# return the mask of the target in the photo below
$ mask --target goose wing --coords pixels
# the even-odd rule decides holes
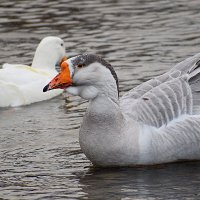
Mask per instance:
[[[128,115],[135,120],[140,122],[151,126],[160,127],[167,124],[183,115],[188,114],[190,115],[195,113],[195,107],[200,107],[200,93],[199,95],[200,87],[200,54],[198,54],[178,64],[168,72],[163,75],[157,77],[146,82],[130,91],[122,97],[120,103],[124,113]]]

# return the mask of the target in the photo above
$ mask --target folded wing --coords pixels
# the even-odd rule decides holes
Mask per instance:
[[[183,115],[187,115],[200,114],[200,62],[200,54],[198,54],[178,64],[168,72],[163,75],[157,77],[146,82],[130,91],[122,97],[120,102],[125,114],[129,115],[133,119],[145,124],[157,127],[162,127],[160,126],[166,125],[173,120],[178,118]]]

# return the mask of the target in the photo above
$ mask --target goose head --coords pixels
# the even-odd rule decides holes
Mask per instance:
[[[49,36],[42,39],[37,48],[33,59],[32,66],[32,67],[36,68],[45,69],[55,69],[55,66],[59,64],[60,64],[61,61],[65,59],[65,46],[64,42],[61,38],[52,36]]]
[[[83,98],[88,100],[93,99],[99,95],[106,96],[114,100],[118,100],[118,95],[119,91],[118,84],[118,79],[116,74],[113,68],[110,64],[100,57],[96,55],[92,54],[83,54],[71,58],[61,63],[61,71],[49,84],[44,87],[43,91],[45,92],[49,90],[60,88],[62,89],[66,88],[67,92],[71,93],[73,95],[78,95]]]

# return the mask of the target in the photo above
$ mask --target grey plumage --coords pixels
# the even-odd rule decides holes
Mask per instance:
[[[198,54],[186,60],[177,65],[168,72],[144,83],[128,92],[118,101],[117,92],[114,80],[110,73],[105,67],[109,68],[114,75],[115,73],[108,63],[95,55],[84,55],[76,57],[69,62],[70,68],[74,74],[74,81],[81,81],[76,85],[68,90],[72,94],[76,94],[89,100],[89,104],[80,129],[79,139],[81,148],[84,153],[95,165],[104,166],[129,166],[137,164],[156,164],[177,161],[181,159],[200,159],[200,132],[199,128],[200,124],[200,97],[199,93],[200,68],[199,64],[200,54]],[[85,64],[84,70],[73,67],[79,64]],[[95,64],[87,68],[87,66],[94,63]]]
[[[152,126],[159,127],[166,125],[174,119],[175,119],[182,115],[189,114],[196,114],[195,109],[199,106],[200,108],[200,64],[199,62],[200,58],[200,54],[198,54],[178,64],[168,72],[162,75],[150,80],[135,88],[130,91],[122,97],[121,102],[123,109],[138,121]],[[132,103],[127,110],[126,106],[126,101],[130,101],[130,99],[133,99],[133,105]],[[129,112],[131,108],[132,112]]]
[[[97,55],[93,54],[81,54],[83,55],[78,55],[73,61],[73,65],[75,66],[79,65],[88,66],[93,63],[97,62],[101,64],[107,68],[108,69],[109,69],[112,75],[116,82],[118,91],[118,97],[119,95],[119,86],[118,79],[117,75],[115,71],[111,65],[111,64],[106,61],[101,57]]]

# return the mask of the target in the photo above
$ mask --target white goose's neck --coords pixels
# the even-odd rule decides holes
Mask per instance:
[[[39,48],[39,49],[36,50],[33,60],[32,65],[33,68],[44,69],[51,70],[55,70],[55,67],[57,63],[56,62],[56,56],[48,56],[48,54],[43,50]]]

